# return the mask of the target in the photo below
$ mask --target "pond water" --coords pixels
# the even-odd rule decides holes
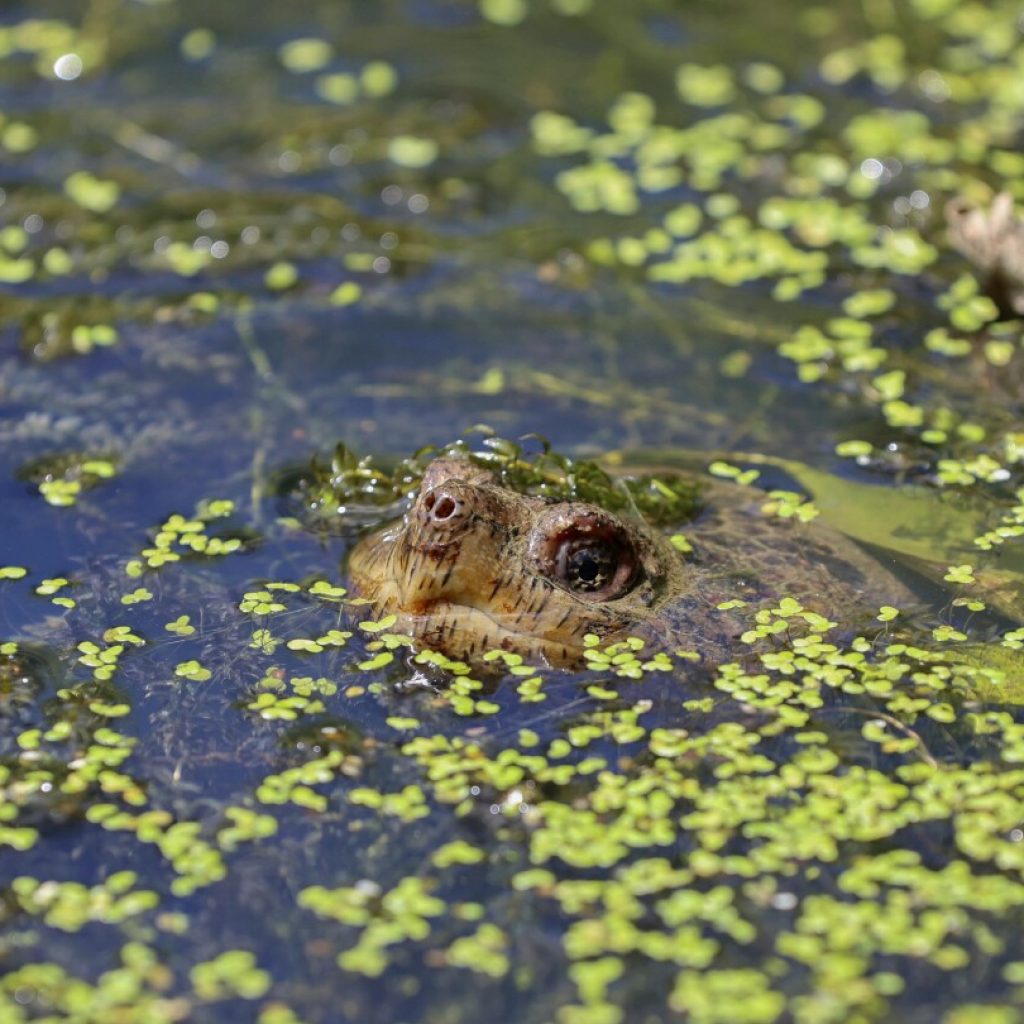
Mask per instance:
[[[1016,1022],[1024,999],[1024,667],[1021,663],[1024,508],[1021,324],[1000,311],[947,238],[942,209],[956,195],[984,208],[1001,188],[1024,200],[1024,8],[946,0],[682,4],[656,0],[299,0],[286,4],[168,0],[9,0],[0,12],[0,1014],[5,1021],[348,1021],[699,1022]],[[922,607],[881,609],[868,630],[834,608],[827,628],[791,604],[750,623],[775,644],[741,643],[728,666],[701,665],[675,652],[613,650],[577,673],[513,662],[491,677],[425,661],[344,594],[344,552],[378,510],[310,519],[288,484],[340,442],[383,463],[465,435],[479,423],[510,439],[537,432],[571,456],[738,476],[765,493],[766,515],[821,514],[913,584]]]

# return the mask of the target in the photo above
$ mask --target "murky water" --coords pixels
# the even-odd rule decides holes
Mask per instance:
[[[1018,5],[925,0],[820,6],[547,0],[354,0],[269,4],[52,0],[0,10],[0,596],[0,1017],[6,1020],[159,1021],[503,1021],[1014,1021],[1023,998],[1024,784],[1020,714],[1021,359],[1019,322],[1004,321],[946,235],[940,209],[955,194],[984,206],[1001,187],[1024,197],[1019,141],[1023,52]],[[860,637],[843,617],[823,636],[797,611],[767,661],[741,646],[732,671],[679,659],[620,675],[625,659],[576,673],[524,668],[477,682],[424,663],[345,603],[343,558],[354,531],[299,523],[280,483],[340,441],[386,460],[458,437],[479,422],[510,438],[536,431],[573,455],[623,454],[636,464],[759,469],[754,488],[795,490],[914,585],[924,608],[884,612]]]

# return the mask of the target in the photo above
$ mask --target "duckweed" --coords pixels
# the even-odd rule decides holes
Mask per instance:
[[[42,917],[47,924],[67,932],[79,931],[87,922],[117,923],[155,908],[159,901],[156,892],[132,889],[138,877],[131,870],[112,874],[100,885],[89,888],[77,883],[38,880],[27,876],[19,876],[12,881],[10,887],[21,909],[30,914]]]
[[[422,942],[431,932],[431,920],[441,915],[447,907],[443,901],[429,894],[427,885],[420,879],[410,877],[402,880],[392,890],[384,891],[375,883],[364,881],[353,887],[331,890],[317,886],[304,889],[298,896],[299,905],[322,917],[330,918],[346,925],[362,928],[355,945],[338,955],[338,965],[348,971],[374,976],[381,974],[389,963],[386,948],[409,940]]]
[[[61,507],[74,506],[82,494],[115,477],[118,471],[116,462],[111,459],[85,453],[67,453],[34,460],[21,468],[20,475],[38,485],[39,493],[49,505]]]
[[[448,948],[445,954],[447,962],[452,966],[461,967],[496,978],[501,978],[509,971],[510,963],[507,955],[508,941],[504,932],[495,925],[485,923],[470,935],[455,940]]]
[[[191,969],[190,976],[196,996],[205,1000],[217,1000],[229,995],[236,995],[246,999],[259,998],[269,989],[271,979],[267,972],[257,967],[254,955],[250,952],[242,950],[227,951],[212,960]]]

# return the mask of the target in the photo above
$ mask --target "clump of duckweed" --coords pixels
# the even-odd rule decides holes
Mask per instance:
[[[212,960],[194,967],[190,974],[196,996],[205,1000],[216,1000],[235,995],[248,999],[259,998],[269,989],[271,979],[268,973],[256,965],[256,958],[251,952],[244,950],[233,950],[221,954]]]
[[[645,647],[644,641],[636,637],[629,637],[601,648],[599,637],[593,634],[587,634],[584,638],[585,649],[584,654],[588,670],[602,672],[609,672],[615,675],[630,678],[641,678],[645,672],[656,671],[671,671],[672,665],[670,660],[664,652],[657,652],[648,661],[641,661],[639,655]]]
[[[106,662],[83,653],[83,663],[93,667],[93,679],[81,683],[64,677],[55,657],[9,642],[2,644],[0,682],[4,690],[5,728],[0,740],[0,845],[22,850],[33,847],[39,838],[38,824],[47,821],[59,822],[82,816],[100,792],[115,794],[129,806],[145,804],[145,793],[133,777],[118,770],[130,758],[137,740],[112,728],[112,723],[130,710],[109,680],[123,645],[105,648],[113,654]],[[41,704],[41,697],[56,680],[62,684],[52,698]]]
[[[173,980],[152,949],[134,941],[121,948],[121,965],[100,975],[95,983],[90,983],[55,963],[32,963],[7,973],[0,982],[0,1005],[8,1019],[17,1024],[38,1018],[25,1004],[26,993],[32,993],[32,1002],[46,1007],[66,1019],[102,1019],[117,1016],[127,1021],[140,1022],[150,1020],[173,1023],[187,1019],[191,1011],[190,1002],[184,998],[171,996],[168,991]]]
[[[155,908],[159,903],[158,895],[151,891],[133,889],[137,876],[131,870],[111,874],[101,885],[88,888],[76,882],[41,881],[22,875],[12,880],[11,889],[21,910],[29,914],[41,916],[47,924],[67,932],[75,932],[91,921],[117,923]]]
[[[117,460],[101,454],[68,452],[36,459],[22,466],[19,472],[20,477],[37,485],[39,493],[48,504],[63,507],[74,505],[82,494],[115,477],[118,471]]]
[[[325,711],[325,704],[316,696],[331,697],[337,692],[337,684],[327,678],[293,677],[286,682],[281,669],[271,668],[268,673],[257,685],[258,691],[255,697],[247,706],[249,710],[257,713],[265,720],[279,719],[291,721],[302,715],[312,715]],[[308,650],[309,646],[298,646],[291,649]],[[310,644],[320,650],[324,648],[320,645]],[[289,641],[290,647],[295,641]]]
[[[94,803],[86,813],[86,820],[108,831],[123,831],[134,833],[140,843],[152,843],[169,863],[176,876],[170,884],[170,891],[176,896],[186,896],[198,889],[214,884],[226,876],[226,868],[221,854],[212,844],[201,837],[202,825],[192,821],[176,821],[168,811],[149,810],[136,815],[111,803]],[[228,832],[232,839],[224,844],[226,849],[234,849],[241,836],[236,826]],[[247,838],[257,838],[261,832],[255,831],[247,834]],[[146,803],[143,797],[134,802],[141,804]],[[107,792],[117,792],[117,787],[110,787]]]
[[[446,962],[453,966],[460,967],[496,978],[505,977],[511,966],[508,954],[509,943],[505,932],[496,925],[484,923],[473,933],[455,940],[445,952]]]
[[[151,300],[137,299],[129,303],[118,303],[105,295],[91,295],[70,301],[63,297],[56,297],[43,308],[18,296],[12,304],[12,315],[20,323],[22,349],[41,363],[61,358],[92,355],[107,351],[120,344],[120,325],[125,321],[152,317],[156,305]],[[75,268],[74,260],[63,248],[55,247],[43,252],[38,267],[26,260],[32,267],[32,276],[58,280],[71,274]],[[4,267],[0,261],[0,275]]]
[[[139,577],[148,569],[158,569],[166,564],[181,561],[183,557],[219,557],[239,551],[243,546],[243,537],[228,533],[212,534],[209,527],[217,521],[230,517],[235,511],[234,502],[222,498],[201,502],[190,518],[177,513],[170,515],[154,533],[150,545],[142,549],[138,558],[134,558],[126,563],[125,574],[133,579]]]
[[[386,893],[376,883],[366,880],[352,887],[330,890],[317,886],[305,889],[297,895],[299,904],[320,916],[362,929],[355,944],[338,956],[338,965],[348,971],[373,976],[380,975],[388,965],[387,948],[408,940],[422,941],[430,935],[432,919],[440,916],[446,909],[445,902],[431,895],[423,880],[408,876]]]
[[[289,803],[315,811],[324,811],[327,807],[327,797],[311,787],[332,782],[338,774],[353,776],[358,775],[361,767],[359,758],[339,750],[330,750],[322,757],[314,759],[280,773],[265,777],[255,791],[255,798],[263,804],[278,805]]]
[[[32,963],[7,973],[0,983],[0,1009],[13,1024],[39,1019],[34,1009],[44,1007],[51,1019],[74,1020],[115,1020],[138,1024],[149,1022],[167,1024],[190,1019],[201,1007],[234,998],[253,1000],[263,996],[271,984],[270,974],[258,966],[255,957],[249,950],[228,950],[213,959],[195,965],[189,973],[191,992],[174,995],[175,977],[152,948],[135,940],[120,947],[120,965],[101,974],[93,984],[54,963]],[[260,1020],[296,1020],[280,1005],[278,1013]]]

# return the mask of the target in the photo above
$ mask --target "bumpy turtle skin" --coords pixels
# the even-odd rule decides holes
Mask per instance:
[[[608,642],[631,634],[646,637],[664,649],[696,651],[707,663],[734,658],[756,611],[790,597],[825,617],[873,617],[882,603],[904,606],[912,599],[905,586],[847,538],[825,527],[764,516],[761,493],[732,484],[707,481],[702,512],[680,527],[694,550],[685,556],[643,520],[613,515],[590,506],[521,495],[498,484],[487,471],[461,459],[439,459],[431,465],[410,511],[400,520],[363,539],[350,554],[349,574],[356,591],[371,602],[379,615],[396,614],[395,630],[413,635],[419,644],[471,662],[490,649],[503,649],[563,667],[580,662],[586,633]],[[546,575],[537,554],[539,540],[562,521],[588,522],[595,517],[624,531],[631,541],[637,565],[635,582],[627,594],[608,601],[575,593]],[[447,516],[439,522],[431,510],[443,499]],[[720,609],[721,604],[738,599],[747,603],[738,609]]]

